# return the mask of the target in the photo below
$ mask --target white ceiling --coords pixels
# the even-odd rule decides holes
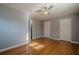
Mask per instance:
[[[36,19],[42,20],[46,20],[58,17],[65,15],[69,15],[74,13],[79,12],[79,4],[74,3],[76,4],[73,3],[45,3],[47,4],[43,3],[45,4],[41,3],[6,3],[2,5],[7,6],[9,7],[17,10],[22,12],[27,13],[27,12],[31,14],[31,16],[35,18]],[[34,11],[38,10],[43,6],[50,6],[51,5],[55,6],[49,11],[50,13],[51,14],[47,16],[43,15],[41,14],[43,13],[38,13]]]

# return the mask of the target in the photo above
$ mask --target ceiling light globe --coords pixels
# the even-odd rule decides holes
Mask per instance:
[[[46,15],[49,13],[46,11],[43,13]]]

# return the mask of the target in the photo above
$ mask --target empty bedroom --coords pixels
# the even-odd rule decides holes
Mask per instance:
[[[0,55],[79,55],[79,4],[77,3],[4,3],[0,4]]]

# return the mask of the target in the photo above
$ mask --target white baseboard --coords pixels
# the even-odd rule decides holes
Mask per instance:
[[[67,40],[62,40],[64,41],[68,41],[72,43],[79,44],[79,42]],[[63,39],[54,38],[50,38],[53,39],[57,40],[61,40]]]
[[[71,41],[69,42],[79,44],[79,42]]]
[[[1,52],[14,48],[21,46],[25,44],[28,44],[26,43],[23,43],[13,46],[6,48],[0,50],[0,52]]]
[[[33,37],[33,39],[35,39],[40,38],[45,36],[41,36],[39,37]]]

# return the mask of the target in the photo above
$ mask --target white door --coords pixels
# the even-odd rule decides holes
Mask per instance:
[[[60,22],[60,39],[62,40],[66,40],[70,41],[71,39],[71,18],[66,18],[68,19],[61,19]]]
[[[45,21],[44,24],[44,37],[50,37],[50,22],[49,21]]]

